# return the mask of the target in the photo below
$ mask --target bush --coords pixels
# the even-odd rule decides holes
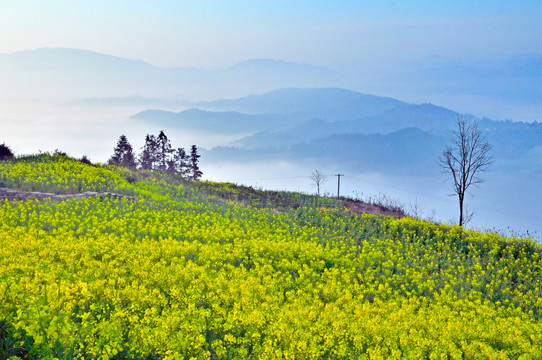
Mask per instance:
[[[9,147],[5,145],[5,143],[0,145],[0,161],[7,160],[14,158],[14,154],[13,153]]]
[[[89,158],[85,155],[83,155],[81,159],[79,159],[80,162],[88,165],[93,165]]]
[[[53,156],[62,156],[66,157],[68,156],[67,153],[58,149],[55,149],[53,153]]]

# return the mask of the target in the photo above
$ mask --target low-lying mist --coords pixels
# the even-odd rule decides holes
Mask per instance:
[[[169,128],[144,122],[131,118],[132,115],[145,109],[140,107],[87,107],[65,106],[40,103],[1,103],[0,108],[0,143],[5,143],[12,148],[16,155],[53,151],[59,149],[74,157],[79,157],[86,155],[94,162],[106,162],[111,155],[120,135],[126,135],[136,153],[143,146],[146,134],[155,134],[164,129],[174,148],[183,147],[187,148],[194,144],[200,147],[210,147],[236,140],[240,135],[234,134],[224,135],[199,133],[194,131],[188,132],[178,128]],[[181,107],[167,109],[173,111],[180,111],[186,109]]]

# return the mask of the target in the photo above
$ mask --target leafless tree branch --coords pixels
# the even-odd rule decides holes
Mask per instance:
[[[319,197],[320,193],[320,188],[326,181],[327,183],[327,176],[322,172],[318,170],[316,170],[311,174],[310,179],[315,187],[317,188],[317,194]]]
[[[454,195],[458,195],[459,205],[459,225],[466,224],[472,217],[473,213],[465,213],[463,205],[465,194],[471,185],[483,183],[485,180],[482,176],[494,162],[491,151],[492,147],[487,141],[486,137],[478,128],[476,123],[463,117],[459,117],[456,121],[456,127],[452,133],[451,146],[447,146],[443,151],[439,159],[439,164],[443,172],[450,175],[453,182]]]

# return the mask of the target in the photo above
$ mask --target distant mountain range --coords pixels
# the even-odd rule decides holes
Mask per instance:
[[[242,62],[233,66],[213,71],[194,68],[161,68],[142,61],[126,59],[84,50],[60,48],[43,48],[38,50],[24,51],[8,54],[0,54],[0,95],[3,100],[32,100],[66,102],[86,98],[123,97],[138,96],[173,100],[178,99],[199,100],[230,96],[240,96],[268,91],[278,88],[296,86],[330,86],[340,81],[341,74],[331,70],[305,64],[298,64],[274,60],[262,59]]]
[[[64,48],[44,48],[0,55],[0,96],[3,101],[42,101],[62,103],[77,101],[88,106],[97,106],[97,100],[131,98],[126,104],[146,104],[145,99],[174,102],[237,98],[266,93],[276,89],[292,87],[299,88],[330,87],[344,88],[377,94],[385,94],[417,102],[440,102],[434,98],[446,100],[445,104],[465,104],[466,99],[475,99],[464,106],[475,109],[477,113],[484,114],[484,109],[501,106],[520,110],[515,104],[530,106],[525,112],[531,120],[536,120],[537,109],[542,108],[542,54],[525,54],[481,62],[441,60],[421,61],[414,64],[400,64],[387,70],[374,71],[369,68],[345,67],[334,69],[270,59],[254,59],[216,70],[207,70],[193,67],[175,68],[162,68],[143,61],[129,59],[83,50]],[[212,110],[228,110],[228,102],[224,101]],[[247,97],[245,113],[249,113],[251,99]],[[498,118],[522,119],[522,114]]]
[[[416,172],[419,176],[427,173],[434,174],[440,170],[436,167],[440,149],[446,144],[446,134],[434,134],[414,128],[407,128],[388,134],[361,134],[357,133],[343,134],[333,134],[305,142],[297,143],[287,147],[280,147],[245,149],[234,147],[217,147],[203,152],[206,163],[223,162],[245,162],[279,160],[297,163],[310,163],[317,168],[322,166],[327,167],[331,165],[351,172],[370,171],[376,171],[386,173],[409,173]]]
[[[449,130],[453,125],[455,120],[459,114],[447,109],[430,104],[415,105],[402,103],[391,109],[372,116],[364,117],[362,115],[354,120],[340,121],[328,121],[320,119],[312,119],[284,130],[264,132],[260,132],[238,140],[233,145],[245,148],[251,148],[279,146],[289,146],[296,143],[310,141],[333,134],[386,134],[410,127],[428,131],[436,131]]]
[[[126,106],[144,110],[134,115],[134,119],[167,128],[178,128],[205,133],[238,134],[238,140],[224,145],[240,156],[298,156],[303,159],[318,153],[317,149],[325,149],[325,156],[335,153],[331,150],[348,143],[353,150],[337,157],[336,161],[352,164],[362,161],[357,152],[365,152],[369,143],[382,156],[391,151],[396,155],[388,158],[404,159],[404,154],[423,154],[422,160],[429,156],[426,144],[436,147],[430,153],[438,153],[437,145],[447,138],[459,113],[449,109],[430,104],[412,104],[389,97],[375,96],[341,88],[340,84],[351,84],[350,89],[363,87],[356,74],[303,64],[298,64],[267,59],[249,60],[215,71],[193,68],[161,68],[142,61],[128,59],[82,50],[54,48],[0,54],[0,96],[3,101],[51,101],[66,105],[87,107]],[[378,82],[383,93],[392,88],[397,92],[487,96],[498,99],[542,105],[542,55],[532,54],[485,62],[466,62],[419,69],[403,74],[398,68],[396,74]],[[514,160],[524,157],[534,161],[533,166],[542,166],[536,155],[542,145],[541,124],[510,123],[479,119],[500,159]],[[226,149],[209,150],[209,159]],[[173,113],[167,109],[185,109]]]
[[[301,117],[318,117],[329,118],[334,121],[355,119],[361,116],[371,116],[393,108],[403,103],[398,100],[390,98],[364,94],[340,88],[305,88],[290,88],[280,89],[259,95],[253,95],[235,99],[197,102],[193,105],[206,110],[221,111],[237,111],[252,114],[292,114]]]
[[[134,118],[165,126],[170,126],[210,132],[224,132],[232,133],[241,132],[245,133],[264,130],[273,131],[290,127],[315,117],[337,121],[347,121],[364,117],[375,116],[380,113],[392,110],[403,103],[394,99],[363,94],[343,89],[333,88],[286,88],[259,95],[254,95],[237,99],[198,102],[187,104],[196,108],[176,113],[167,111],[149,110],[134,114]]]
[[[343,166],[359,167],[381,171],[424,171],[424,167],[436,170],[435,164],[442,149],[448,140],[459,116],[469,116],[431,104],[410,104],[390,98],[374,96],[336,88],[287,88],[268,93],[235,99],[190,103],[200,108],[177,112],[150,110],[133,115],[135,119],[164,127],[218,133],[240,134],[240,138],[227,146],[221,146],[206,152],[207,161],[239,161],[273,159],[286,159],[301,161],[330,161]],[[530,154],[542,148],[542,123],[529,123],[506,121],[496,121],[485,118],[477,120],[481,129],[493,145],[495,155],[502,164],[524,163]],[[534,159],[534,164],[542,165],[542,159]]]

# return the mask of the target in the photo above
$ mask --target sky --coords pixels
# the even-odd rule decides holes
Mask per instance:
[[[89,50],[127,58],[144,60],[158,66],[169,67],[195,67],[213,69],[232,65],[240,61],[256,58],[267,58],[325,66],[358,66],[416,60],[430,57],[484,59],[520,53],[542,53],[542,1],[536,1],[380,1],[278,0],[268,1],[248,0],[211,1],[75,0],[3,0],[0,9],[0,54],[46,47],[65,47]]]

